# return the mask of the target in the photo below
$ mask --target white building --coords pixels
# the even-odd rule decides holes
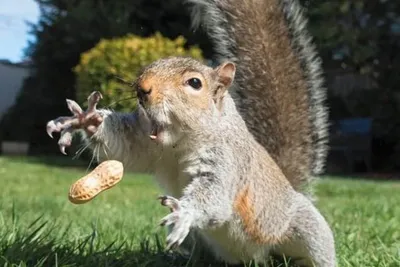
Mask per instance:
[[[23,84],[24,79],[29,75],[31,69],[29,63],[12,63],[8,61],[4,60],[0,60],[0,120],[10,107],[14,104]]]

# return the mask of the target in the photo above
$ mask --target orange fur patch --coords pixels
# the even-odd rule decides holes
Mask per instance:
[[[245,232],[257,243],[264,243],[265,237],[258,228],[256,221],[254,209],[251,197],[250,196],[250,190],[248,185],[243,190],[239,192],[234,202],[234,208],[235,210],[241,218],[243,223]]]
[[[148,97],[150,105],[151,104],[156,104],[162,101],[162,93],[160,92],[160,88],[162,88],[162,83],[159,76],[155,75],[147,75],[147,76],[143,78],[140,82],[139,86],[145,91],[147,92],[151,90],[151,94]]]
[[[157,80],[153,77],[149,77],[145,79],[140,82],[140,88],[147,92],[153,87],[157,84]]]
[[[262,233],[262,228],[261,230],[257,219],[255,215],[254,207],[252,198],[250,192],[249,186],[247,186],[238,193],[234,202],[234,209],[240,217],[242,221],[245,232],[249,235],[252,240],[258,244],[273,244],[280,243],[284,241],[285,237],[281,238],[277,236],[269,235]]]
[[[201,78],[203,85],[207,88],[203,88],[199,95],[195,96],[190,96],[184,91],[184,87],[183,80],[191,78],[201,76],[196,72],[187,72],[183,78],[181,74],[170,75],[166,76],[162,73],[148,73],[143,75],[139,81],[139,85],[143,90],[147,92],[151,90],[151,94],[148,95],[149,105],[160,103],[167,94],[177,94],[177,96],[181,98],[181,100],[192,104],[192,105],[204,110],[209,109],[209,97],[207,85],[207,81]],[[164,90],[171,90],[174,92],[164,92]]]

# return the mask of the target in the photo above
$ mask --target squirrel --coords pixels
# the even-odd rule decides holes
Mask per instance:
[[[263,263],[272,255],[284,255],[293,258],[296,263],[307,266],[336,267],[335,243],[331,228],[316,207],[310,190],[313,178],[322,171],[326,155],[327,114],[324,102],[326,95],[321,76],[321,64],[306,28],[306,20],[298,0],[188,0],[193,5],[192,20],[195,27],[203,26],[213,43],[216,51],[216,66],[211,67],[189,57],[171,57],[160,59],[150,64],[141,71],[132,86],[137,96],[138,108],[130,113],[120,113],[107,109],[97,109],[102,93],[94,91],[88,98],[88,107],[85,112],[74,100],[67,100],[68,107],[74,116],[57,118],[48,122],[46,131],[51,137],[54,132],[60,132],[59,146],[62,152],[71,144],[73,134],[80,132],[98,160],[111,159],[122,161],[125,168],[135,172],[149,173],[155,176],[167,195],[160,198],[161,204],[170,208],[171,212],[161,220],[161,225],[168,227],[167,248],[178,248],[189,237],[194,237],[208,248],[217,259],[229,264],[238,264],[249,261]]]

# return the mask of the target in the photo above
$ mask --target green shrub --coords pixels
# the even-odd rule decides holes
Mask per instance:
[[[132,111],[136,105],[135,94],[132,88],[123,84],[117,77],[129,82],[133,81],[140,70],[147,65],[156,60],[164,57],[173,56],[190,56],[197,59],[202,60],[202,51],[197,47],[184,48],[186,41],[183,37],[179,37],[173,40],[163,37],[159,32],[154,35],[146,38],[133,35],[128,35],[121,38],[106,40],[102,40],[93,48],[81,55],[80,62],[74,69],[77,76],[77,99],[81,105],[85,105],[87,97],[93,90],[98,90],[103,94],[102,107],[109,107],[115,110],[122,111]],[[120,101],[124,99],[130,100]]]

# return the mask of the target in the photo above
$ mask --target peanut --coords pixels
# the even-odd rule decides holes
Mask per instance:
[[[121,181],[123,174],[123,165],[121,162],[114,160],[107,160],[98,165],[94,170],[74,183],[70,188],[69,195],[69,199],[72,203],[77,204],[82,204],[87,202],[91,200],[95,197],[102,192],[111,188]]]

